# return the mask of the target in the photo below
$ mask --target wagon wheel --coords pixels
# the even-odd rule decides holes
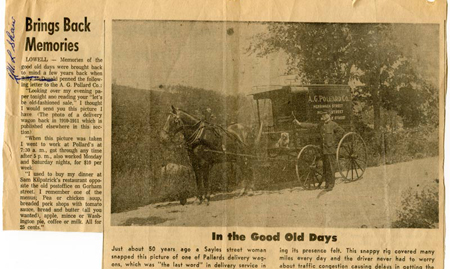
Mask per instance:
[[[314,145],[307,145],[301,149],[297,157],[296,168],[297,179],[301,182],[304,188],[319,188],[323,180],[323,164],[319,147]]]
[[[365,143],[361,136],[354,132],[351,132],[344,135],[340,141],[337,148],[336,157],[338,167],[340,174],[345,180],[350,181],[354,181],[362,178],[367,166],[367,152]]]

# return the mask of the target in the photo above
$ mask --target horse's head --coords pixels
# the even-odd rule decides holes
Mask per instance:
[[[172,106],[172,110],[169,114],[166,120],[165,124],[160,132],[160,136],[161,142],[165,143],[166,142],[171,141],[176,134],[181,131],[183,127],[183,123],[178,113],[178,109]]]

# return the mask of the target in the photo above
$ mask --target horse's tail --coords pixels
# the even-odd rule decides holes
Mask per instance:
[[[238,123],[228,126],[226,130],[227,135],[229,136],[231,135],[233,139],[238,141],[240,143],[246,147],[250,147],[249,146],[253,147],[259,144],[261,140],[263,127],[263,124],[261,124],[255,139],[252,139],[252,141],[248,141],[248,136],[249,136],[251,132],[248,127],[245,126],[241,124]]]
[[[233,124],[227,127],[225,131],[227,136],[231,137],[231,138],[241,144],[242,146],[247,147],[248,147],[248,143],[247,139],[248,133],[246,129],[245,131],[245,126],[241,125],[243,124],[235,123],[237,124]]]

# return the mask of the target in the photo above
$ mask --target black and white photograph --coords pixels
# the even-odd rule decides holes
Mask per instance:
[[[262,22],[114,20],[112,24],[111,226],[262,227],[398,228],[438,229],[439,225],[440,118],[439,111],[439,24]]]

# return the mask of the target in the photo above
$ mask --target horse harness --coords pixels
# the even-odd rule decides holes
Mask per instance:
[[[196,144],[200,144],[197,142],[199,142],[203,135],[206,125],[203,121],[200,121],[193,126],[198,125],[199,125],[195,131],[190,135],[190,137],[184,139],[187,145],[187,146],[195,148],[196,147],[192,147]],[[184,128],[184,125],[183,126]]]
[[[186,148],[192,150],[199,146],[205,144],[200,142],[204,135],[206,128],[210,129],[217,137],[221,137],[221,132],[227,136],[233,139],[242,145],[246,147],[246,144],[238,139],[237,139],[228,131],[221,126],[210,123],[200,120],[195,124],[187,127],[193,127],[197,126],[196,130],[188,137],[185,137]],[[226,150],[224,145],[222,145],[222,153],[226,154]],[[183,124],[179,131],[184,130],[187,126]]]

